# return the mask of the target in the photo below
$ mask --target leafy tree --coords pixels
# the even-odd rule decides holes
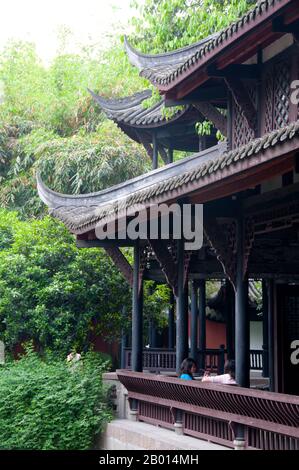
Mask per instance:
[[[247,11],[257,1],[253,0],[145,0],[141,2],[134,0],[133,5],[138,12],[134,17],[132,21],[135,28],[134,42],[142,52],[159,53],[174,50],[179,48],[196,42],[226,27]]]
[[[2,247],[0,254],[0,322],[5,322],[7,328],[2,334],[7,347],[12,350],[16,344],[29,339],[33,340],[38,348],[43,350],[47,348],[65,354],[72,348],[88,348],[91,333],[95,327],[97,333],[103,335],[109,340],[117,340],[124,325],[121,314],[123,305],[127,305],[127,312],[130,312],[130,291],[124,279],[103,251],[98,249],[80,250],[75,247],[73,238],[61,224],[48,217],[40,221],[23,222],[17,219],[16,215],[0,210],[0,231]]]

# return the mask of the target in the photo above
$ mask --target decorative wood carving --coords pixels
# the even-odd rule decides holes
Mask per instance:
[[[223,229],[215,219],[211,220],[212,219],[205,218],[204,225],[204,233],[210,245],[214,250],[216,254],[217,258],[221,264],[225,273],[233,284],[235,286],[236,270],[236,256],[235,251],[236,243],[235,238],[236,230],[231,227],[228,231]],[[236,224],[233,220],[230,224]]]
[[[148,257],[148,251],[147,247],[142,247],[144,248],[140,248],[140,258],[139,273],[138,290],[139,294],[141,293],[142,285],[143,280],[144,272],[146,268]]]
[[[106,247],[105,250],[112,260],[117,268],[118,268],[125,278],[130,286],[131,287],[133,287],[133,269],[119,248],[115,247]]]
[[[255,236],[254,229],[254,223],[253,218],[249,217],[245,219],[244,238],[245,238],[244,243],[244,249],[243,268],[243,272],[244,278],[246,274],[248,269],[248,264],[249,258],[254,241]]]
[[[195,102],[194,106],[205,118],[213,123],[216,128],[220,131],[222,135],[227,136],[227,118],[216,109],[213,105],[208,102],[204,102],[196,103]]]
[[[150,247],[151,247],[154,253],[156,258],[159,263],[168,283],[171,287],[176,294],[177,288],[177,269],[175,261],[171,251],[168,246],[168,241],[164,240],[149,240]]]

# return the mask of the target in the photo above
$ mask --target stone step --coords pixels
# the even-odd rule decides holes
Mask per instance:
[[[116,419],[107,425],[106,431],[102,435],[98,448],[104,450],[230,450],[229,448],[206,441],[183,435],[178,435],[173,431],[161,428],[157,426],[139,422],[135,422],[125,419]]]

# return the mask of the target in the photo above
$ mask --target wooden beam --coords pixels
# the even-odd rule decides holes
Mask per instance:
[[[240,79],[257,79],[260,77],[260,73],[261,69],[260,69],[259,65],[255,64],[250,65],[238,64],[232,64],[228,66],[223,69],[219,69],[213,64],[206,69],[210,78],[217,77],[222,77],[224,78],[229,77],[233,77],[231,78],[237,77]]]
[[[110,239],[112,240],[88,239],[79,239],[77,238],[76,242],[76,246],[79,248],[102,248],[125,247],[130,247],[134,246],[135,242],[131,240],[125,239],[127,240],[116,240]]]
[[[248,92],[241,80],[239,78],[227,77],[226,76],[225,81],[235,100],[238,105],[239,105],[250,128],[253,129],[256,135],[257,129],[257,112]]]
[[[133,269],[119,248],[115,247],[111,247],[109,248],[105,248],[106,253],[110,256],[115,265],[123,275],[124,277],[127,281],[131,288],[132,286],[133,288]]]
[[[284,18],[285,17],[281,16],[280,17],[274,18],[272,22],[272,28],[273,32],[282,33],[289,33],[293,34],[295,41],[298,42],[299,40],[299,20],[295,21],[294,22],[289,24],[285,24]]]
[[[214,101],[221,101],[226,100],[227,95],[225,87],[223,86],[218,86],[201,88],[192,92],[181,100],[173,99],[165,99],[164,103],[166,107],[170,107],[184,105],[194,105],[194,103],[213,100]]]
[[[213,105],[208,102],[200,102],[202,103],[198,103],[194,104],[194,106],[205,118],[213,123],[216,128],[220,131],[222,135],[227,136],[227,118],[216,109]]]
[[[177,286],[177,268],[173,258],[167,246],[167,241],[163,240],[148,240],[148,241],[165,276],[168,283],[173,290],[174,294],[176,294]]]

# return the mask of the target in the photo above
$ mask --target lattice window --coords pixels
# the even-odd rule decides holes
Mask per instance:
[[[233,99],[233,149],[246,144],[254,138],[254,133],[253,129],[249,126],[247,121],[243,114],[242,110],[238,104]],[[257,108],[257,88],[255,83],[249,82],[244,82],[244,85],[248,93],[255,108]]]
[[[254,131],[250,128],[246,119],[243,114],[242,110],[238,104],[233,100],[233,148],[236,148],[248,143],[248,142],[254,138]]]
[[[265,83],[264,89],[265,95],[264,105],[265,109],[264,118],[264,133],[268,133],[275,129],[289,125],[290,103],[290,94],[291,72],[291,64],[290,59],[286,59],[273,65],[267,72],[264,83]]]
[[[264,133],[266,134],[272,131],[273,129],[273,72],[271,69],[267,74],[265,80],[264,93],[265,91],[265,102],[264,107],[265,105],[264,124]]]
[[[275,129],[289,125],[290,92],[291,72],[290,61],[282,61],[274,66],[274,120],[273,124]]]

